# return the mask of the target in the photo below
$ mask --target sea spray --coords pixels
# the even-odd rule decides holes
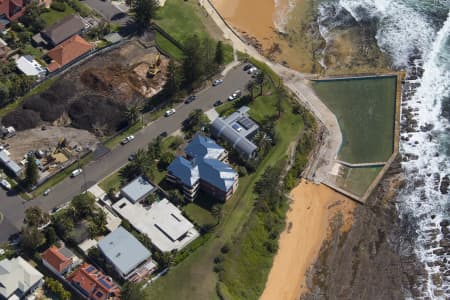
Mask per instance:
[[[322,35],[326,41],[331,42],[334,29],[348,27],[348,16],[360,23],[372,21],[377,23],[376,37],[379,48],[391,57],[394,67],[406,69],[408,74],[403,95],[402,128],[400,150],[404,158],[402,165],[407,179],[407,184],[400,192],[396,200],[398,211],[402,220],[414,233],[414,252],[425,265],[428,274],[423,279],[419,279],[415,294],[406,297],[445,299],[450,293],[450,269],[449,264],[450,240],[449,233],[450,199],[448,185],[450,170],[450,127],[448,117],[450,113],[443,110],[443,103],[450,100],[450,1],[444,0],[323,0],[319,7],[318,24]],[[413,116],[406,122],[406,115]]]
[[[286,33],[285,29],[288,21],[289,15],[292,10],[295,6],[296,2],[296,0],[274,0],[275,6],[275,14],[274,12],[273,22],[277,31],[282,33]]]

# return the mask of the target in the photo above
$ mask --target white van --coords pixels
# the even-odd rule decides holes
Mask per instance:
[[[83,170],[79,168],[80,169],[75,169],[73,172],[72,170],[71,177],[75,177],[79,175],[83,172]]]

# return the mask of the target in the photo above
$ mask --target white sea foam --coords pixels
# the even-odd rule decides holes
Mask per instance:
[[[295,6],[295,0],[288,0],[288,4],[287,6],[282,4],[282,0],[274,0],[275,6],[275,11],[273,19],[273,22],[277,30],[282,33],[285,33],[286,27],[290,13]]]

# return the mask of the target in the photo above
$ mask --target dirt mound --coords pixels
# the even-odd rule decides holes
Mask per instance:
[[[125,106],[119,106],[112,99],[97,95],[89,95],[78,99],[71,103],[68,110],[68,114],[72,121],[72,125],[77,128],[92,131],[100,135],[107,135],[121,128],[126,125],[126,120],[124,117]]]
[[[40,114],[40,117],[43,121],[52,122],[58,119],[63,113],[65,109],[67,103],[61,103],[60,99],[63,98],[58,97],[51,93],[44,93],[46,94],[36,95],[32,96],[26,99],[23,104],[23,109],[27,110],[31,110],[36,112]]]
[[[32,110],[25,110],[20,108],[7,114],[2,120],[2,124],[5,126],[13,126],[17,131],[29,129],[36,127],[40,122],[40,118],[39,113]]]

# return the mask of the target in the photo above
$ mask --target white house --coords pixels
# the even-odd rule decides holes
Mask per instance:
[[[160,250],[164,252],[168,252],[174,250],[180,250],[199,236],[199,234],[192,223],[183,216],[180,210],[166,199],[154,203],[149,207],[145,207],[139,203],[134,204],[125,198],[122,198],[113,205],[113,209],[124,218],[128,220],[135,229],[148,236],[153,244]]]
[[[0,262],[0,299],[21,299],[28,294],[44,284],[43,275],[21,257],[17,257],[12,259],[5,259]]]
[[[28,76],[36,76],[40,78],[44,77],[46,74],[46,69],[42,67],[42,65],[38,62],[31,56],[29,55],[25,55],[16,60],[16,65],[19,70],[23,73]]]

